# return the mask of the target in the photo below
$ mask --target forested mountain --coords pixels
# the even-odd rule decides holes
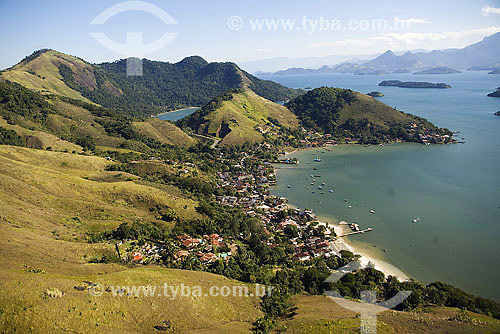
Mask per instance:
[[[371,97],[351,90],[327,87],[321,87],[310,91],[288,102],[285,106],[298,116],[304,127],[325,133],[329,133],[338,138],[356,138],[362,143],[376,143],[389,140],[420,141],[422,135],[452,135],[449,130],[438,128],[430,122],[420,117],[401,112]]]
[[[127,59],[95,65],[88,63],[81,59],[52,50],[44,49],[33,53],[18,64],[0,73],[0,80],[8,80],[19,83],[29,88],[45,93],[52,93],[121,110],[132,115],[148,115],[165,111],[184,106],[202,106],[212,98],[232,88],[249,87],[260,95],[274,101],[283,100],[297,96],[300,92],[269,81],[259,79],[243,71],[235,63],[209,63],[199,56],[188,57],[177,63],[143,60],[143,76],[126,76]]]

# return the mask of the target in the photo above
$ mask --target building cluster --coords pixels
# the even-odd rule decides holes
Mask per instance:
[[[285,232],[286,226],[293,226],[297,232],[297,236],[290,239],[295,246],[295,258],[302,261],[323,255],[328,256],[335,253],[333,245],[335,234],[318,222],[317,217],[311,209],[289,209],[286,198],[271,195],[268,190],[268,186],[276,182],[273,167],[267,164],[262,164],[251,170],[246,170],[242,165],[237,166],[242,169],[236,173],[218,173],[220,187],[233,187],[237,193],[233,196],[218,196],[217,201],[222,205],[242,207],[248,215],[258,218],[262,223],[269,237],[267,241],[269,247],[276,246],[273,236],[274,232]]]
[[[227,248],[223,238],[217,234],[205,235],[201,238],[195,238],[185,234],[176,236],[181,244],[181,249],[174,253],[174,260],[182,260],[194,254],[199,259],[201,263],[206,264],[214,263],[219,259],[228,260],[232,254],[231,251],[221,251]]]

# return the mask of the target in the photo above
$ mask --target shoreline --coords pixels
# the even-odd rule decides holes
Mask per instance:
[[[407,281],[411,278],[405,273],[394,265],[368,252],[364,249],[357,247],[350,243],[348,237],[339,237],[345,233],[344,228],[338,224],[340,221],[334,217],[330,217],[318,216],[319,224],[323,225],[328,228],[333,229],[338,238],[335,240],[333,247],[335,251],[346,250],[350,251],[355,254],[360,255],[360,263],[365,267],[371,262],[376,270],[383,272],[385,276],[394,276],[400,281]],[[324,147],[316,147],[312,148],[308,148],[296,149],[291,152],[286,152],[281,156],[287,156],[300,151],[324,149]],[[277,180],[278,171],[287,168],[282,166],[278,167],[273,165],[275,175]],[[288,202],[288,207],[296,209],[300,207],[292,203]],[[330,222],[333,220],[338,221],[336,223]],[[332,145],[329,147],[337,147]]]

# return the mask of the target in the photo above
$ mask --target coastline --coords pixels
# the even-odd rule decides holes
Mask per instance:
[[[350,251],[355,254],[360,255],[360,263],[365,267],[370,263],[374,264],[374,268],[384,273],[386,277],[389,276],[394,276],[400,281],[406,281],[410,279],[409,275],[408,275],[392,264],[380,258],[373,254],[371,254],[365,249],[357,247],[350,243],[348,237],[338,237],[334,243],[333,247],[335,251],[346,250]],[[330,217],[318,216],[321,225],[333,229],[336,235],[340,236],[347,232],[347,228],[345,231],[342,225],[337,224],[341,221],[334,217]],[[321,147],[316,147],[314,148],[308,148],[296,149],[290,152],[286,152],[281,156],[287,156],[300,151],[306,150],[310,150],[312,151],[325,148]],[[277,176],[279,170],[289,168],[291,167],[278,166],[273,165],[275,175]],[[291,203],[287,203],[288,207],[296,209],[299,208],[298,203]],[[335,223],[330,221],[336,221]]]

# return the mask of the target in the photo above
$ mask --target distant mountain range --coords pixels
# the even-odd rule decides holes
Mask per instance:
[[[457,69],[484,70],[495,70],[500,67],[500,32],[493,35],[486,37],[481,41],[461,49],[434,50],[429,52],[407,52],[400,54],[389,50],[373,59],[366,62],[355,62],[347,61],[340,63],[335,66],[329,66],[325,65],[316,69],[309,69],[296,67],[274,72],[273,75],[321,74],[322,73],[352,73],[358,75],[376,75],[394,73],[403,73],[418,72],[414,74],[445,74],[458,73]]]

